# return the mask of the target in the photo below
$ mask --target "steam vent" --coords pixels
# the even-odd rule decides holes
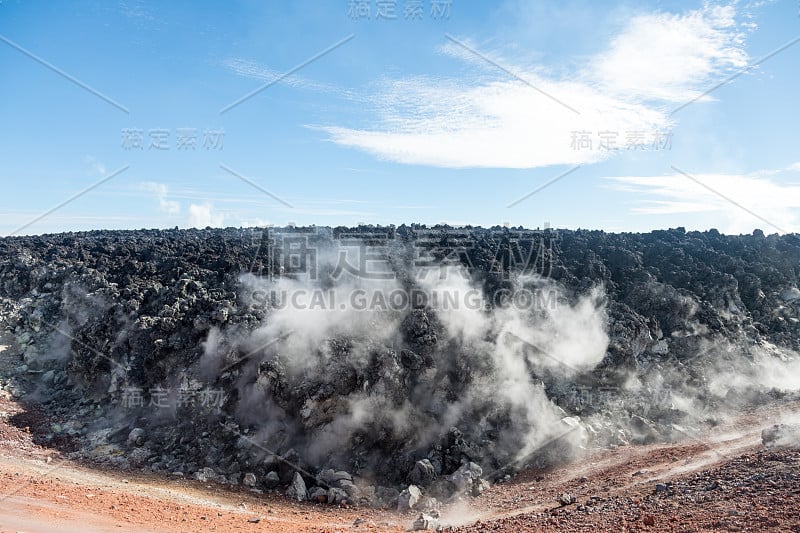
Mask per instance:
[[[210,486],[282,505],[320,506],[366,513],[406,513],[421,530],[455,525],[458,506],[492,505],[503,491],[526,486],[533,495],[558,472],[584,472],[558,482],[550,506],[587,517],[615,495],[582,491],[592,472],[578,468],[588,461],[656,449],[697,458],[714,449],[703,434],[738,424],[739,417],[767,406],[795,405],[800,385],[797,270],[800,263],[800,239],[794,235],[725,235],[676,229],[646,233],[406,225],[251,229],[99,231],[0,239],[0,325],[3,329],[2,382],[6,401],[22,406],[8,415],[12,429],[25,432],[47,458],[101,470]],[[776,454],[797,444],[797,426],[758,427],[755,437]],[[631,473],[659,498],[677,494],[674,482],[657,482],[656,467]]]

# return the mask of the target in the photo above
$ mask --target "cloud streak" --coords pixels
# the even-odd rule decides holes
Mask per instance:
[[[747,64],[748,57],[734,7],[709,6],[679,14],[659,12],[632,17],[604,49],[573,70],[560,75],[551,74],[542,65],[520,66],[461,37],[440,48],[440,52],[480,69],[471,80],[423,76],[378,81],[368,101],[378,118],[362,128],[338,125],[316,126],[337,144],[365,151],[379,158],[399,163],[451,168],[532,168],[553,165],[578,165],[603,161],[615,152],[607,150],[576,150],[571,140],[575,131],[644,132],[648,134],[672,128],[668,105],[697,98],[711,84]],[[569,106],[560,105],[546,95],[552,95]],[[707,95],[698,101],[711,100]]]
[[[749,174],[693,173],[691,180],[683,173],[677,172],[660,176],[626,176],[606,177],[612,189],[642,196],[637,206],[632,208],[633,213],[645,215],[712,214],[720,218],[726,232],[735,233],[751,231],[755,225],[769,231],[778,228],[793,232],[800,231],[800,218],[797,211],[800,207],[800,185],[783,182],[767,177],[777,173],[773,171],[761,171]],[[765,220],[769,221],[770,228],[765,227]]]
[[[150,182],[142,183],[142,188],[150,192],[154,193],[159,203],[159,210],[164,213],[171,215],[179,214],[181,210],[181,204],[176,201],[168,199],[169,189],[167,185],[160,183]]]

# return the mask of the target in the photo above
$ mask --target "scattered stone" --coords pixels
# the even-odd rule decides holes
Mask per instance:
[[[132,450],[128,453],[127,458],[131,466],[135,468],[140,468],[145,465],[147,461],[152,455],[151,451],[146,448],[142,447],[137,447]]]
[[[271,489],[276,487],[280,484],[280,480],[279,475],[276,471],[269,471],[265,477],[264,483],[267,488]]]
[[[408,479],[410,483],[423,487],[427,487],[433,481],[436,476],[436,473],[433,465],[429,459],[422,459],[424,460],[417,461],[409,474]]]
[[[375,489],[375,499],[374,506],[380,508],[395,508],[397,505],[400,493],[397,489],[390,487],[377,486]]]
[[[483,479],[478,479],[473,481],[472,490],[472,496],[477,497],[481,495],[484,491],[490,488],[491,484],[487,481]]]
[[[435,530],[439,529],[439,520],[436,518],[422,512],[415,520],[412,524],[411,529],[413,531]]]
[[[558,501],[561,506],[566,506],[577,502],[577,498],[570,494],[565,492],[559,496]]]
[[[244,475],[243,481],[243,485],[250,488],[255,487],[256,483],[256,478],[255,474],[249,472]]]
[[[142,446],[145,441],[145,430],[141,428],[134,428],[129,432],[127,440],[129,445],[138,446]]]
[[[329,486],[338,486],[341,481],[353,481],[352,475],[344,471],[335,471],[332,469],[321,470],[317,475],[317,479],[321,484]]]
[[[638,415],[633,415],[630,420],[631,436],[631,441],[637,444],[648,444],[656,442],[660,437],[658,429],[655,423]]]
[[[370,507],[374,507],[377,502],[375,487],[371,485],[360,485],[359,488],[360,494],[358,500],[356,504]]]
[[[212,468],[208,467],[204,467],[204,468],[194,473],[194,478],[202,482],[208,482],[215,481],[213,482],[219,481],[221,476],[216,473]]]
[[[429,496],[423,496],[417,506],[420,511],[435,518],[440,518],[441,504],[436,498]]]
[[[325,503],[328,499],[328,491],[321,487],[314,487],[308,490],[308,494],[309,500],[320,503]]]
[[[463,465],[446,479],[454,485],[454,492],[461,494],[464,493],[471,492],[473,481],[479,479],[482,474],[482,470],[480,466],[475,463],[470,462],[470,463]]]
[[[350,502],[347,494],[343,489],[333,487],[327,490],[327,500],[329,504],[336,505],[340,505]]]
[[[397,501],[397,510],[402,511],[411,510],[415,508],[422,496],[421,490],[416,485],[409,485],[406,489],[401,492]]]
[[[303,501],[307,499],[307,491],[305,482],[299,473],[295,472],[291,483],[285,492],[286,496],[293,500],[299,501]]]
[[[361,490],[351,481],[344,479],[338,482],[338,487],[345,491],[345,492],[352,501],[356,501],[361,495]]]

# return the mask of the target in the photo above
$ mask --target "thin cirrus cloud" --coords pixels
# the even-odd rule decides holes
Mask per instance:
[[[640,199],[632,209],[633,213],[644,215],[677,215],[698,214],[703,215],[715,226],[727,233],[739,233],[752,231],[756,226],[768,233],[800,232],[800,218],[797,213],[800,208],[800,184],[796,184],[800,165],[796,164],[786,169],[776,171],[768,170],[748,174],[692,173],[691,178],[679,172],[660,176],[625,176],[607,177],[609,188],[638,195]],[[788,180],[793,174],[795,178],[794,183]],[[773,177],[781,177],[780,182]]]
[[[146,182],[141,184],[142,189],[152,193],[155,195],[159,205],[159,210],[164,213],[171,215],[175,215],[181,212],[181,206],[179,202],[168,199],[169,189],[166,184],[151,182]]]
[[[337,198],[324,198],[288,197],[295,204],[293,207],[275,206],[273,200],[261,195],[242,195],[218,194],[207,191],[185,188],[172,189],[163,183],[143,182],[138,185],[138,190],[152,194],[158,203],[160,213],[170,216],[167,220],[172,220],[183,212],[183,205],[188,203],[185,226],[194,228],[221,227],[225,224],[236,226],[261,226],[268,223],[261,215],[266,214],[274,215],[341,217],[346,216],[367,219],[373,218],[377,213],[356,208],[365,206],[365,201]],[[208,201],[213,196],[214,202]]]
[[[515,66],[501,57],[483,52],[471,42],[458,40],[441,47],[440,51],[482,70],[472,81],[425,76],[379,81],[369,101],[378,119],[360,129],[339,125],[317,126],[335,143],[371,153],[378,158],[400,163],[453,168],[531,168],[562,164],[576,165],[597,162],[611,156],[612,150],[577,150],[572,143],[573,131],[618,132],[618,147],[625,144],[625,132],[661,133],[674,125],[668,111],[678,103],[696,99],[709,85],[748,64],[743,35],[733,6],[708,6],[680,14],[656,13],[635,16],[612,38],[606,48],[566,75],[551,75],[540,65],[532,67]],[[491,62],[504,66],[521,80],[504,72]],[[483,59],[469,49],[474,50],[490,60]]]
[[[334,93],[346,98],[355,98],[354,93],[335,86],[310,80],[297,75],[285,75],[285,73],[277,71],[251,60],[243,58],[228,58],[221,63],[224,67],[238,75],[254,79],[260,80],[266,83],[274,83],[279,82],[293,88],[311,90],[328,93]]]

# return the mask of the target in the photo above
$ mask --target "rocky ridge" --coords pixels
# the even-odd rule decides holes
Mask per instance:
[[[3,373],[2,384],[12,395],[41,404],[54,420],[38,437],[77,456],[122,468],[144,469],[245,486],[255,491],[281,491],[293,499],[418,510],[433,521],[440,501],[475,496],[524,465],[556,463],[584,447],[678,439],[696,425],[712,423],[738,406],[794,395],[798,386],[775,379],[775,371],[790,365],[800,342],[798,327],[800,237],[769,235],[728,236],[677,229],[643,234],[608,234],[604,232],[403,226],[387,228],[283,228],[271,234],[256,230],[152,230],[49,235],[0,239],[0,306],[2,325],[21,360]],[[254,351],[252,337],[276,316],[274,307],[254,305],[252,287],[244,277],[294,279],[308,273],[266,251],[298,237],[318,254],[338,252],[344,239],[388,249],[386,258],[401,287],[417,287],[412,266],[421,247],[435,265],[461,265],[485,296],[516,287],[518,274],[532,275],[558,290],[554,303],[571,309],[599,287],[608,341],[596,366],[569,372],[531,366],[529,380],[552,405],[547,420],[520,418],[513,402],[462,403],[483,382],[495,378],[498,369],[482,365],[486,355],[469,344],[453,344],[443,312],[427,304],[402,309],[391,337],[329,335],[317,355],[326,364],[324,373],[298,372],[274,344]],[[371,416],[364,424],[341,425],[366,405]],[[542,309],[526,309],[526,320],[541,320]],[[534,448],[525,450],[526,438],[543,435]],[[224,364],[207,369],[210,351]],[[731,384],[726,368],[746,378]],[[411,419],[397,424],[399,413]]]

